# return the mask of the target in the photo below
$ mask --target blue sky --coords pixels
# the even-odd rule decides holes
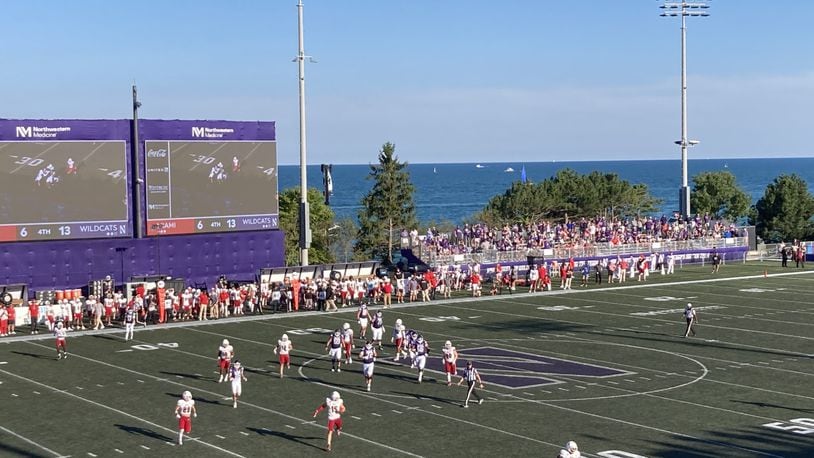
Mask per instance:
[[[412,162],[455,162],[653,159],[677,159],[680,151],[672,142],[680,137],[680,19],[659,17],[659,0],[559,0],[306,0],[304,10],[306,52],[319,62],[306,67],[308,163],[372,163],[382,143],[392,141],[400,158]],[[280,164],[299,163],[297,79],[297,15],[296,0],[217,1],[205,0],[76,0],[68,1],[5,0],[0,18],[2,61],[0,72],[0,118],[130,118],[130,86],[138,84],[144,118],[277,120]],[[710,17],[688,20],[689,135],[702,141],[689,153],[691,158],[812,156],[810,133],[814,116],[813,1],[710,0]]]

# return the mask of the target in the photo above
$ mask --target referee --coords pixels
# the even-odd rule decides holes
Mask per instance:
[[[482,404],[483,400],[475,390],[475,384],[478,384],[480,389],[484,388],[481,378],[478,372],[474,367],[472,361],[468,361],[460,380],[458,384],[459,387],[466,379],[468,386],[467,396],[463,408],[468,408],[470,397],[474,395],[478,402],[478,404]]]

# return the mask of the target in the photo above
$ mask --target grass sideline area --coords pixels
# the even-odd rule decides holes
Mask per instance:
[[[316,312],[270,315],[136,329],[135,341],[124,342],[122,329],[68,334],[69,359],[57,361],[53,338],[41,335],[0,341],[0,395],[4,402],[0,426],[0,455],[37,457],[194,456],[198,457],[319,456],[325,454],[325,412],[314,421],[311,414],[332,390],[340,391],[347,407],[342,435],[333,439],[333,456],[532,456],[555,457],[567,440],[577,441],[583,456],[612,458],[659,457],[808,457],[814,454],[814,408],[812,352],[814,337],[814,271],[758,262],[726,265],[716,275],[706,266],[687,266],[671,276],[652,275],[648,282],[581,287],[577,277],[572,290],[496,296],[400,305],[384,311],[387,343],[377,363],[371,392],[366,392],[359,362],[333,374],[324,347],[328,332],[348,322],[355,328],[355,307],[330,313]],[[428,367],[436,368],[444,340],[451,340],[461,353],[458,372],[472,358],[485,381],[484,404],[461,408],[466,388],[446,385],[444,375],[429,369],[421,385],[409,365],[393,362],[389,334],[396,317],[423,334],[433,349]],[[229,339],[247,370],[239,408],[232,408],[229,383],[217,384],[216,351],[223,337]],[[192,391],[198,410],[190,439],[176,446],[175,403],[184,389]],[[284,331],[294,343],[291,370],[280,380],[274,346]],[[699,313],[698,336],[684,339],[683,307],[691,301]]]

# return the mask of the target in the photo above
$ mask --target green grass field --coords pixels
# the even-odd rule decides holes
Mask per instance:
[[[345,401],[344,430],[331,456],[555,456],[566,440],[575,440],[586,457],[814,457],[814,368],[811,357],[814,334],[814,271],[776,268],[757,263],[729,265],[713,276],[706,267],[686,267],[671,277],[651,276],[650,281],[579,288],[578,279],[573,291],[507,295],[479,300],[463,299],[384,310],[387,340],[396,317],[428,338],[438,358],[443,341],[451,339],[465,358],[473,358],[486,382],[484,404],[461,408],[466,388],[446,385],[443,374],[430,371],[422,384],[416,383],[416,370],[392,362],[393,348],[387,344],[377,364],[372,392],[366,392],[358,362],[333,374],[323,349],[327,331],[352,321],[355,308],[333,313],[307,313],[137,329],[135,342],[123,342],[121,330],[68,337],[69,359],[57,362],[52,338],[5,341],[0,346],[0,394],[3,408],[0,423],[0,456],[62,456],[85,457],[150,456],[324,456],[326,417],[310,418],[314,410],[332,390],[339,390]],[[233,410],[228,383],[218,384],[215,369],[217,346],[227,337],[248,370],[241,405]],[[175,446],[177,424],[172,410],[184,389],[192,390],[198,409],[190,441]],[[284,331],[294,342],[292,366],[286,377],[280,380],[273,346]],[[681,312],[688,301],[694,303],[700,314],[697,337],[684,338]]]

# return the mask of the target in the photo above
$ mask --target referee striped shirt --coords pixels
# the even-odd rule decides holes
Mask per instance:
[[[478,371],[473,367],[475,366],[469,366],[465,368],[464,373],[464,379],[469,383],[473,383],[477,381],[478,377]]]

